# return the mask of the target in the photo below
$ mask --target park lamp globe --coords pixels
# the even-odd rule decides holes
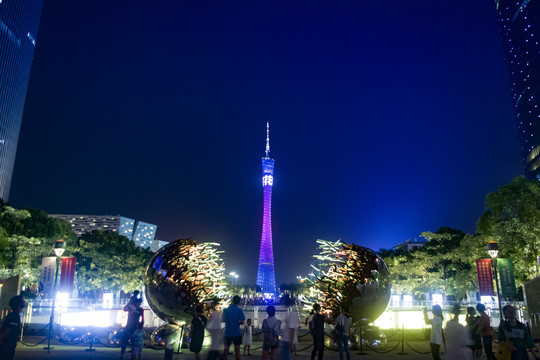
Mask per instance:
[[[65,250],[65,241],[60,239],[56,241],[54,247],[54,252],[57,258],[61,257]]]
[[[498,245],[498,243],[494,241],[489,241],[487,245],[487,250],[491,257],[494,259],[497,257],[499,248]]]

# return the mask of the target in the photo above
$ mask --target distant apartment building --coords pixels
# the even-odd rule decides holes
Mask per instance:
[[[73,232],[79,236],[94,230],[100,230],[116,232],[134,241],[137,246],[153,249],[161,247],[160,245],[163,241],[156,240],[155,237],[157,226],[155,225],[121,216],[103,215],[84,215],[62,214],[50,214],[49,217],[57,218],[65,220],[71,224]]]
[[[418,249],[424,246],[427,242],[425,241],[417,241],[415,238],[413,242],[409,239],[405,242],[397,245],[392,248],[396,253],[399,252],[410,252],[410,251]]]

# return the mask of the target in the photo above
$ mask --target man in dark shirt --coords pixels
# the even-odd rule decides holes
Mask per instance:
[[[313,305],[313,309],[315,312],[313,319],[311,321],[310,330],[313,337],[313,349],[311,355],[311,360],[314,360],[316,355],[318,354],[318,360],[322,360],[324,351],[324,339],[325,335],[324,330],[324,326],[325,322],[329,322],[324,315],[320,314],[321,306],[317,303]]]
[[[20,314],[26,305],[26,303],[22,296],[17,295],[11,298],[9,302],[9,305],[12,311],[5,318],[0,329],[0,360],[13,360],[14,358],[18,335],[20,334],[21,326]]]

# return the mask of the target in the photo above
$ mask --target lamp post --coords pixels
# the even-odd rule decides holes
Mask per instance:
[[[490,255],[492,259],[491,263],[492,263],[494,269],[495,275],[496,286],[497,294],[497,299],[499,311],[499,318],[501,322],[503,317],[500,295],[499,283],[498,276],[498,272],[497,259],[499,247],[498,248],[498,243],[494,241],[490,241],[487,245],[487,250]]]
[[[231,282],[232,284],[232,279],[235,279],[235,285],[237,285],[238,280],[237,280],[239,276],[239,275],[234,272],[232,272],[229,274],[231,277]]]
[[[47,347],[43,349],[46,349],[49,354],[51,349],[50,344],[54,319],[54,315],[56,298],[58,275],[59,268],[58,263],[59,265],[58,259],[61,257],[65,250],[65,242],[60,239],[55,242],[54,248],[54,252],[56,257],[56,266],[55,279],[53,291],[53,297],[51,313],[49,325],[48,342]]]
[[[302,283],[301,282],[302,277],[300,276],[295,277],[297,278],[298,284]]]

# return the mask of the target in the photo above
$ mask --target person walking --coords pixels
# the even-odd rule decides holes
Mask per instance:
[[[461,324],[459,322],[460,306],[455,304],[452,311],[453,316],[451,320],[447,322],[446,329],[446,338],[447,342],[445,360],[473,360],[472,353],[470,347],[473,343],[471,339],[469,330]]]
[[[13,360],[15,355],[15,350],[17,345],[18,337],[21,331],[21,323],[20,314],[27,304],[23,297],[19,295],[12,297],[9,301],[9,305],[11,309],[10,313],[4,318],[0,331],[0,359],[5,360]]]
[[[325,322],[330,322],[331,320],[326,318],[325,316],[320,313],[321,307],[318,303],[313,305],[313,317],[311,321],[310,329],[313,340],[313,349],[311,353],[311,360],[314,360],[316,355],[318,354],[318,360],[322,360],[324,352],[324,339],[325,335],[324,330],[324,326]]]
[[[527,353],[527,349],[531,350],[531,353],[535,359],[540,359],[532,349],[534,346],[531,336],[526,325],[520,322],[516,318],[516,309],[511,305],[505,305],[503,309],[505,320],[499,325],[498,338],[500,345],[504,342],[506,347],[511,351],[511,360],[528,360],[529,358]]]
[[[207,321],[206,317],[203,314],[203,310],[202,306],[196,306],[195,310],[195,314],[193,316],[191,324],[191,337],[190,348],[189,350],[195,354],[195,360],[200,360],[200,351],[201,351],[204,338],[204,332]]]
[[[479,317],[476,316],[476,311],[474,307],[467,307],[467,314],[465,320],[473,343],[471,347],[474,359],[479,359],[482,355],[482,340],[479,331]]]
[[[343,360],[343,351],[346,355],[348,360],[351,358],[349,347],[349,336],[351,329],[352,319],[343,307],[340,307],[340,313],[337,317],[335,321],[334,335],[334,339],[338,347],[339,355],[339,360]]]
[[[291,360],[291,354],[296,351],[296,344],[298,343],[297,334],[297,330],[299,326],[299,321],[297,312],[292,309],[292,306],[294,303],[293,299],[288,295],[283,296],[283,301],[286,307],[287,311],[286,319],[284,328],[282,334],[281,354],[283,360]]]
[[[478,321],[478,325],[479,333],[482,339],[484,350],[488,360],[496,360],[495,354],[494,354],[492,346],[493,340],[493,334],[490,321],[490,317],[486,314],[485,309],[486,311],[485,305],[481,303],[476,305],[476,308],[480,314],[480,317]]]
[[[246,350],[247,352],[248,357],[249,356],[253,355],[250,353],[252,342],[252,337],[253,327],[252,322],[250,318],[248,318],[247,321],[246,325],[244,325],[243,337],[244,355],[245,357],[246,355]]]
[[[262,324],[263,342],[262,346],[263,350],[261,360],[266,360],[270,353],[270,360],[275,360],[277,352],[280,346],[279,335],[281,331],[281,321],[275,317],[275,307],[271,305],[265,309],[268,315],[267,319],[264,319]]]
[[[443,317],[442,310],[439,304],[432,307],[432,314],[435,316],[430,320],[427,313],[427,308],[423,309],[424,320],[427,325],[431,325],[430,338],[430,346],[433,360],[440,360],[440,347],[442,340],[442,329]]]
[[[241,300],[239,296],[235,295],[232,300],[232,304],[228,308],[224,309],[222,316],[222,322],[225,322],[224,345],[223,360],[227,360],[228,355],[231,344],[234,344],[235,360],[240,360],[240,347],[242,343],[242,332],[239,326],[244,324],[245,316],[242,310],[238,306]]]
[[[208,354],[207,360],[216,360],[219,356],[219,349],[223,342],[223,332],[221,320],[221,314],[218,309],[219,305],[219,299],[215,298],[212,302],[211,307],[211,312],[209,316],[206,328],[209,332],[211,337],[211,341]]]

